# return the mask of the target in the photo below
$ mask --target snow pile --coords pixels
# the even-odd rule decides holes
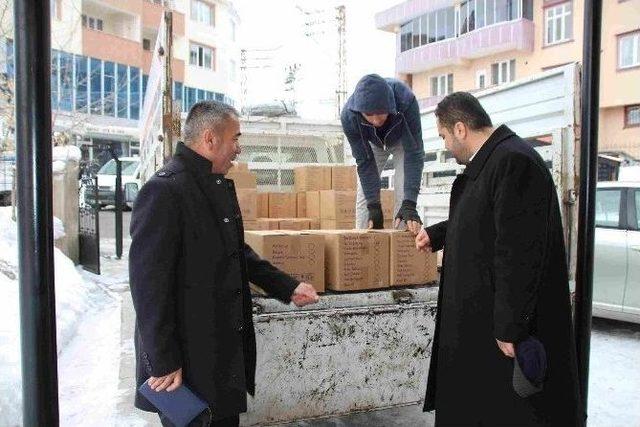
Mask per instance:
[[[11,207],[0,207],[0,270],[0,425],[5,426],[19,425],[21,413],[20,330],[19,307],[17,224],[11,219]],[[54,247],[56,300],[58,354],[62,351],[75,332],[80,316],[95,307],[95,298],[99,295],[94,284],[85,284],[71,260]],[[54,218],[54,236],[59,237],[65,234],[61,221]]]

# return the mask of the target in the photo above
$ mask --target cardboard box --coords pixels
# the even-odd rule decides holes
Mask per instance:
[[[307,218],[309,221],[309,230],[320,230],[321,228],[321,223],[320,219],[316,218]]]
[[[237,162],[237,161],[232,163],[232,166],[228,172],[229,173],[245,172],[249,172],[248,165],[246,162]]]
[[[320,219],[320,230],[354,230],[356,227],[355,219],[353,220],[342,220],[342,221],[327,219]]]
[[[300,218],[288,218],[286,219],[281,219],[279,223],[279,230],[310,230],[310,224],[308,219]]]
[[[237,189],[236,192],[238,201],[242,215],[243,220],[254,220],[258,217],[257,206],[257,190],[253,189]]]
[[[312,218],[320,218],[320,191],[306,191],[306,213],[307,217]]]
[[[331,219],[339,221],[355,220],[356,202],[356,191],[345,191],[329,190],[329,191],[320,191],[320,219]]]
[[[296,192],[306,191],[331,190],[331,167],[325,166],[303,166],[294,168],[294,187]]]
[[[298,192],[297,195],[297,217],[300,218],[308,218],[307,213],[306,192]]]
[[[332,183],[331,189],[335,190],[346,191],[357,191],[357,181],[356,166],[334,166],[331,168],[332,174]]]
[[[235,185],[236,189],[244,188],[255,189],[257,188],[257,181],[256,174],[252,172],[231,172],[226,175],[226,178],[233,180]]]
[[[256,221],[256,226],[258,230],[279,230],[279,227],[280,219],[262,218],[258,218]]]
[[[389,258],[390,242],[388,234],[379,232],[355,231],[319,231],[314,233],[318,233],[324,236],[325,242],[325,276],[326,288],[338,291],[348,291],[363,290],[389,287]]]
[[[269,193],[257,193],[257,218],[269,218]]]
[[[297,197],[296,193],[269,193],[269,218],[296,218],[297,214]]]
[[[387,230],[375,232],[388,235],[390,239],[390,280],[391,286],[422,285],[438,280],[437,265],[437,254],[430,252],[421,252],[415,249],[415,237],[412,233],[407,231]]]
[[[243,220],[243,226],[245,231],[249,231],[268,230],[271,224],[267,222],[265,222],[258,220]]]
[[[257,231],[247,231],[245,235],[245,240],[254,251],[277,267],[299,280],[312,284],[317,292],[324,292],[325,288],[325,262],[324,237],[320,235],[301,232]]]
[[[382,189],[380,193],[380,197],[383,214],[383,218],[386,220],[389,219],[393,219],[395,216],[395,211],[394,207],[395,203],[395,190]]]

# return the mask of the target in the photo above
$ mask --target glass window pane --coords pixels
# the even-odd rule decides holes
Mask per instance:
[[[629,126],[635,126],[640,125],[640,106],[638,107],[631,107],[627,109],[626,125]]]
[[[515,80],[516,70],[516,63],[515,59],[514,59],[509,62],[510,69],[509,72],[509,81],[513,81]]]
[[[140,69],[136,67],[130,67],[130,118],[135,120],[139,120],[140,106]]]
[[[520,16],[520,0],[508,0],[509,18],[510,20],[514,20],[519,18]]]
[[[508,15],[509,17],[508,10],[508,0],[496,0],[496,23],[504,22],[508,20]]]
[[[175,81],[177,82],[174,82],[174,95],[173,93],[174,100],[179,101],[181,102],[183,98],[183,83],[179,82]]]
[[[423,45],[427,44],[428,24],[428,20],[427,15],[423,15],[420,19],[421,31],[420,44]]]
[[[418,19],[414,19],[413,24],[413,41],[412,43],[414,48],[420,46],[421,31],[420,28],[420,20]]]
[[[437,41],[444,40],[446,36],[446,9],[443,9],[437,12]]]
[[[486,25],[491,25],[495,23],[495,0],[486,0]]]
[[[453,91],[453,74],[449,74],[447,77],[448,81],[447,82],[447,94],[451,94]]]
[[[117,117],[122,118],[128,118],[128,111],[129,103],[128,94],[129,90],[128,67],[122,64],[116,64],[117,66]]]
[[[499,64],[495,63],[496,64],[492,64],[492,85],[497,85],[499,82]]]
[[[475,25],[476,16],[475,4],[475,0],[470,0],[468,5],[469,9],[468,15],[469,15],[468,31],[472,31],[476,28]]]
[[[75,70],[76,80],[75,85],[76,89],[75,110],[81,112],[86,113],[88,104],[88,78],[87,65],[88,61],[86,56],[75,56]]]
[[[59,65],[59,52],[54,50],[51,57],[51,99],[52,104],[51,106],[52,110],[59,110],[59,97],[58,99],[59,92],[58,87]]]
[[[407,25],[407,31],[406,35],[407,39],[407,49],[411,49],[414,47],[413,44],[413,24],[414,23],[410,22]]]
[[[197,66],[198,64],[198,46],[192,44],[190,48],[190,59],[189,61],[190,65],[194,65]]]
[[[429,43],[432,43],[436,41],[436,14],[436,12],[429,13],[429,28],[428,26]]]
[[[456,34],[455,33],[456,30],[455,25],[455,12],[454,8],[447,8],[446,11],[446,38],[454,38]]]
[[[562,17],[558,16],[554,21],[555,25],[554,43],[562,40]]]
[[[468,3],[469,2],[465,1],[461,3],[460,10],[460,34],[465,34],[468,30]]]
[[[203,66],[206,68],[214,68],[213,65],[213,56],[212,49],[208,48],[203,48],[204,53]]]
[[[438,78],[436,77],[431,77],[431,95],[433,96],[437,96],[438,94]]]
[[[206,100],[206,96],[205,91],[201,89],[197,89],[197,102]]]
[[[485,0],[477,0],[476,5],[476,14],[475,27],[477,28],[481,28],[485,26]]]
[[[523,18],[530,20],[533,20],[533,0],[523,0]]]
[[[65,52],[60,52],[60,95],[59,110],[70,111],[72,110],[73,83],[73,55]]]
[[[620,199],[621,201],[621,190],[597,190],[596,197],[596,212],[595,225],[603,227],[619,227]]]
[[[507,81],[508,65],[508,63],[507,62],[504,62],[500,63],[501,68],[500,75],[500,83],[503,83]]]
[[[571,3],[566,6],[568,13],[565,17],[565,39],[572,39],[573,37],[573,14],[571,9]]]
[[[111,116],[115,116],[115,63],[108,61],[104,61],[103,91],[104,115]]]
[[[90,114],[102,114],[102,63],[100,59],[90,58],[90,86],[89,90],[90,98]]]

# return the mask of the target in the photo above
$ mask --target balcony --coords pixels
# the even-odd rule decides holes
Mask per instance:
[[[443,99],[444,99],[444,96],[429,96],[431,97],[422,98],[418,99],[418,102],[420,111],[427,109],[436,105]]]
[[[143,9],[143,0],[91,0],[87,1],[85,0],[83,3],[93,4],[99,7],[105,7],[111,10],[114,10],[124,12],[135,15],[140,15]],[[144,5],[147,5],[146,1]]]
[[[402,52],[396,57],[396,73],[416,73],[451,65],[463,63],[468,60],[515,50],[527,52],[534,52],[534,23],[527,19],[513,20],[478,29],[457,37],[428,44]]]
[[[138,67],[142,66],[142,47],[141,43],[107,33],[86,28],[83,28],[82,45],[84,55]]]
[[[375,15],[375,23],[377,28],[386,31],[397,32],[400,23],[408,22],[415,18],[428,12],[453,6],[453,0],[415,0],[413,1],[406,1]]]

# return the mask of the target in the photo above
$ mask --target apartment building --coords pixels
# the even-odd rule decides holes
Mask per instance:
[[[378,29],[395,33],[397,38],[396,73],[412,87],[423,109],[432,106],[452,91],[472,91],[507,83],[545,70],[582,60],[582,52],[584,0],[409,0],[376,14],[376,25]],[[601,152],[620,153],[640,160],[640,0],[604,0],[603,4],[600,97],[600,127],[599,148]]]
[[[54,130],[66,132],[80,144],[87,159],[103,164],[110,156],[105,147],[111,147],[123,155],[136,155],[139,151],[138,121],[140,117],[154,48],[163,14],[163,0],[51,0],[52,52],[51,90]],[[184,112],[199,100],[213,99],[235,104],[240,94],[239,71],[240,49],[236,39],[240,19],[230,0],[175,0],[168,2],[173,11],[173,58],[172,65],[174,99]],[[6,76],[13,77],[13,42],[10,35],[13,31],[4,31],[2,71]],[[8,29],[12,24],[10,18],[1,24]]]

